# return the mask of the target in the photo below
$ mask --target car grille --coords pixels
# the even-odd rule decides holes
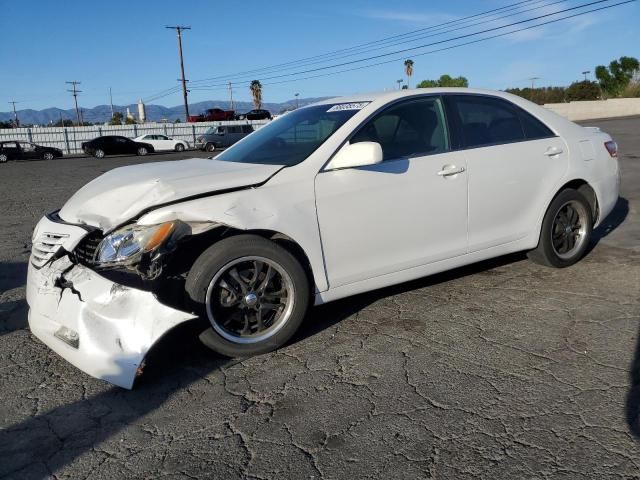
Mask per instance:
[[[87,266],[94,265],[95,261],[94,260],[95,254],[99,245],[103,238],[102,232],[98,230],[95,230],[84,237],[76,247],[73,252],[78,263]]]
[[[38,268],[42,267],[52,258],[58,253],[64,240],[69,236],[65,234],[49,233],[44,233],[39,236],[37,240],[33,242],[32,249],[32,256],[31,261],[34,266]]]

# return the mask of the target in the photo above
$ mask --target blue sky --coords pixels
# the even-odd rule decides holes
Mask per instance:
[[[453,1],[406,0],[399,2],[376,0],[325,0],[318,2],[299,0],[253,0],[217,2],[210,0],[157,1],[60,1],[0,0],[0,29],[4,41],[0,53],[0,111],[10,110],[9,100],[19,101],[18,108],[73,107],[72,97],[66,92],[65,80],[81,80],[80,106],[89,107],[108,103],[108,88],[112,87],[114,104],[128,104],[178,85],[179,71],[175,33],[163,27],[174,24],[190,25],[193,29],[184,33],[186,77],[193,80],[190,102],[227,98],[228,92],[217,86],[235,73],[295,60],[384,38],[516,3],[519,0]],[[413,58],[415,62],[413,82],[446,74],[467,76],[471,86],[496,89],[528,85],[528,77],[541,77],[538,84],[565,85],[582,77],[579,73],[623,55],[640,56],[638,33],[640,6],[638,2],[485,42],[439,53],[417,56],[435,46],[380,59]],[[278,102],[293,98],[295,91],[306,97],[348,94],[392,88],[403,75],[402,59],[394,63],[320,78],[275,84],[296,76],[264,81],[263,100]],[[509,19],[479,18],[489,23],[431,37],[419,41],[376,50],[373,55],[431,42],[533,16],[590,2],[594,0],[567,0],[560,3],[549,0],[532,1],[521,8],[544,8]],[[316,64],[303,67],[235,77],[241,81],[320,67]],[[170,106],[182,104],[180,91],[151,102]],[[249,88],[243,82],[234,87],[235,99],[250,100]],[[215,85],[216,90],[195,89],[206,85]],[[359,58],[347,57],[331,63]],[[222,77],[218,80],[202,81],[212,77]]]

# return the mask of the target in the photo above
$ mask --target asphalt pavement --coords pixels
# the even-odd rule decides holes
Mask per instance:
[[[595,233],[590,253],[578,265],[558,271],[530,263],[521,253],[314,308],[295,341],[275,353],[235,362],[214,355],[199,343],[189,325],[154,349],[138,386],[130,392],[89,377],[64,361],[29,334],[24,288],[32,228],[43,214],[60,207],[76,189],[103,172],[121,165],[208,156],[202,152],[102,159],[82,158],[0,164],[0,411],[0,477],[23,479],[109,479],[113,478],[220,479],[384,478],[487,479],[640,479],[640,118],[584,122],[610,132],[620,144],[622,175],[621,196],[615,210]]]

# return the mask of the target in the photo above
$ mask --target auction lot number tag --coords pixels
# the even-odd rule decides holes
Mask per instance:
[[[370,102],[368,101],[366,102],[349,103],[333,105],[329,110],[328,108],[327,112],[333,112],[353,110],[360,110],[367,106]]]

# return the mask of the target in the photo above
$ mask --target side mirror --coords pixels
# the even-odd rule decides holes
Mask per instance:
[[[353,144],[346,144],[334,156],[324,170],[332,170],[349,168],[373,165],[383,162],[383,153],[381,145],[375,142],[360,142]]]

